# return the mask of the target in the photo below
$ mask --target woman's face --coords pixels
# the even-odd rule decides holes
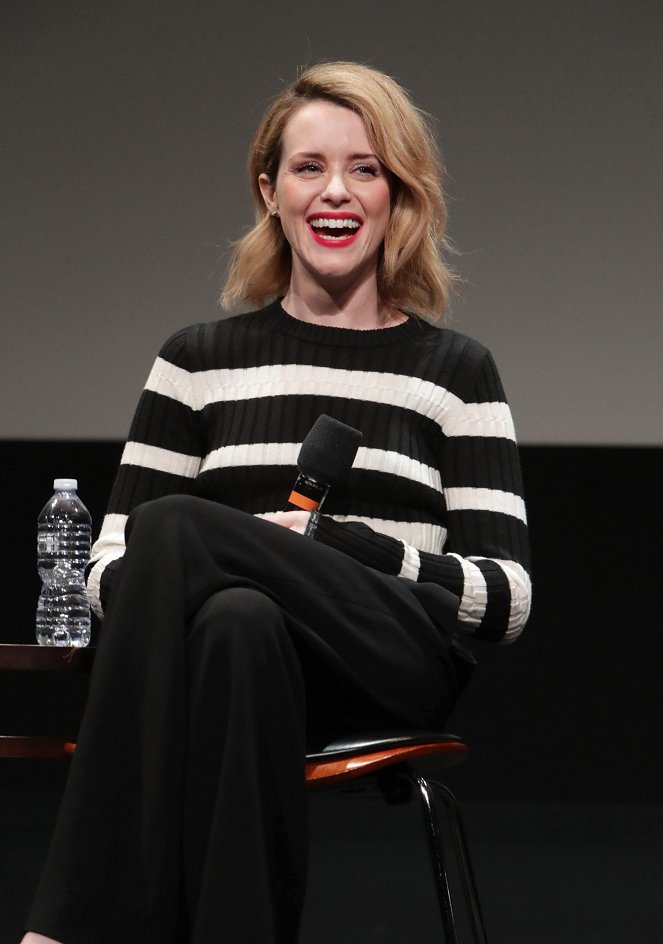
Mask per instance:
[[[371,148],[362,118],[351,110],[323,100],[315,100],[301,107],[291,118],[283,134],[281,160],[275,182],[261,174],[260,185],[268,209],[278,211],[284,233],[292,249],[292,278],[318,282],[332,288],[345,288],[376,273],[379,252],[390,217],[390,183],[388,173]]]

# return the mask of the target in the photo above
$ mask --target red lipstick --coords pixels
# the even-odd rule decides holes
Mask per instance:
[[[354,213],[342,212],[331,212],[327,211],[316,214],[311,214],[307,219],[307,224],[313,238],[318,244],[328,248],[343,248],[352,244],[356,239],[363,223],[362,219]],[[344,224],[340,221],[349,221]]]

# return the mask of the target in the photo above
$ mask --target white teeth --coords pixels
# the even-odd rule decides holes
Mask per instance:
[[[353,219],[347,219],[318,218],[309,221],[309,224],[314,227],[319,227],[332,229],[335,228],[345,228],[355,230],[359,228],[361,224],[357,221]]]

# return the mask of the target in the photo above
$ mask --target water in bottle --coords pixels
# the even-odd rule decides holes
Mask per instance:
[[[38,602],[36,620],[36,634],[39,645],[78,647],[86,646],[90,643],[91,624],[90,607],[84,580],[84,571],[90,557],[91,535],[91,520],[89,512],[77,494],[77,481],[73,479],[55,479],[54,494],[39,515],[37,545],[39,574],[42,581],[42,587]]]

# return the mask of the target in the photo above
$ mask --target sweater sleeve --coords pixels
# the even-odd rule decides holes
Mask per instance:
[[[134,415],[99,536],[93,547],[87,571],[87,586],[91,604],[96,614],[102,618],[113,580],[119,569],[125,548],[125,525],[130,512],[141,503],[173,493],[188,493],[203,461],[198,421],[198,409],[187,363],[187,328],[171,337],[164,345],[151,370]]]
[[[425,552],[393,537],[376,532],[363,522],[340,522],[321,514],[313,534],[314,539],[343,551],[359,561],[382,572],[439,584],[459,596],[459,627],[475,636],[505,643],[513,642],[522,630],[529,614],[531,596],[530,563],[523,489],[511,416],[493,359],[486,351],[475,377],[472,392],[449,411],[444,424],[440,463],[447,528],[446,540],[438,553]]]

